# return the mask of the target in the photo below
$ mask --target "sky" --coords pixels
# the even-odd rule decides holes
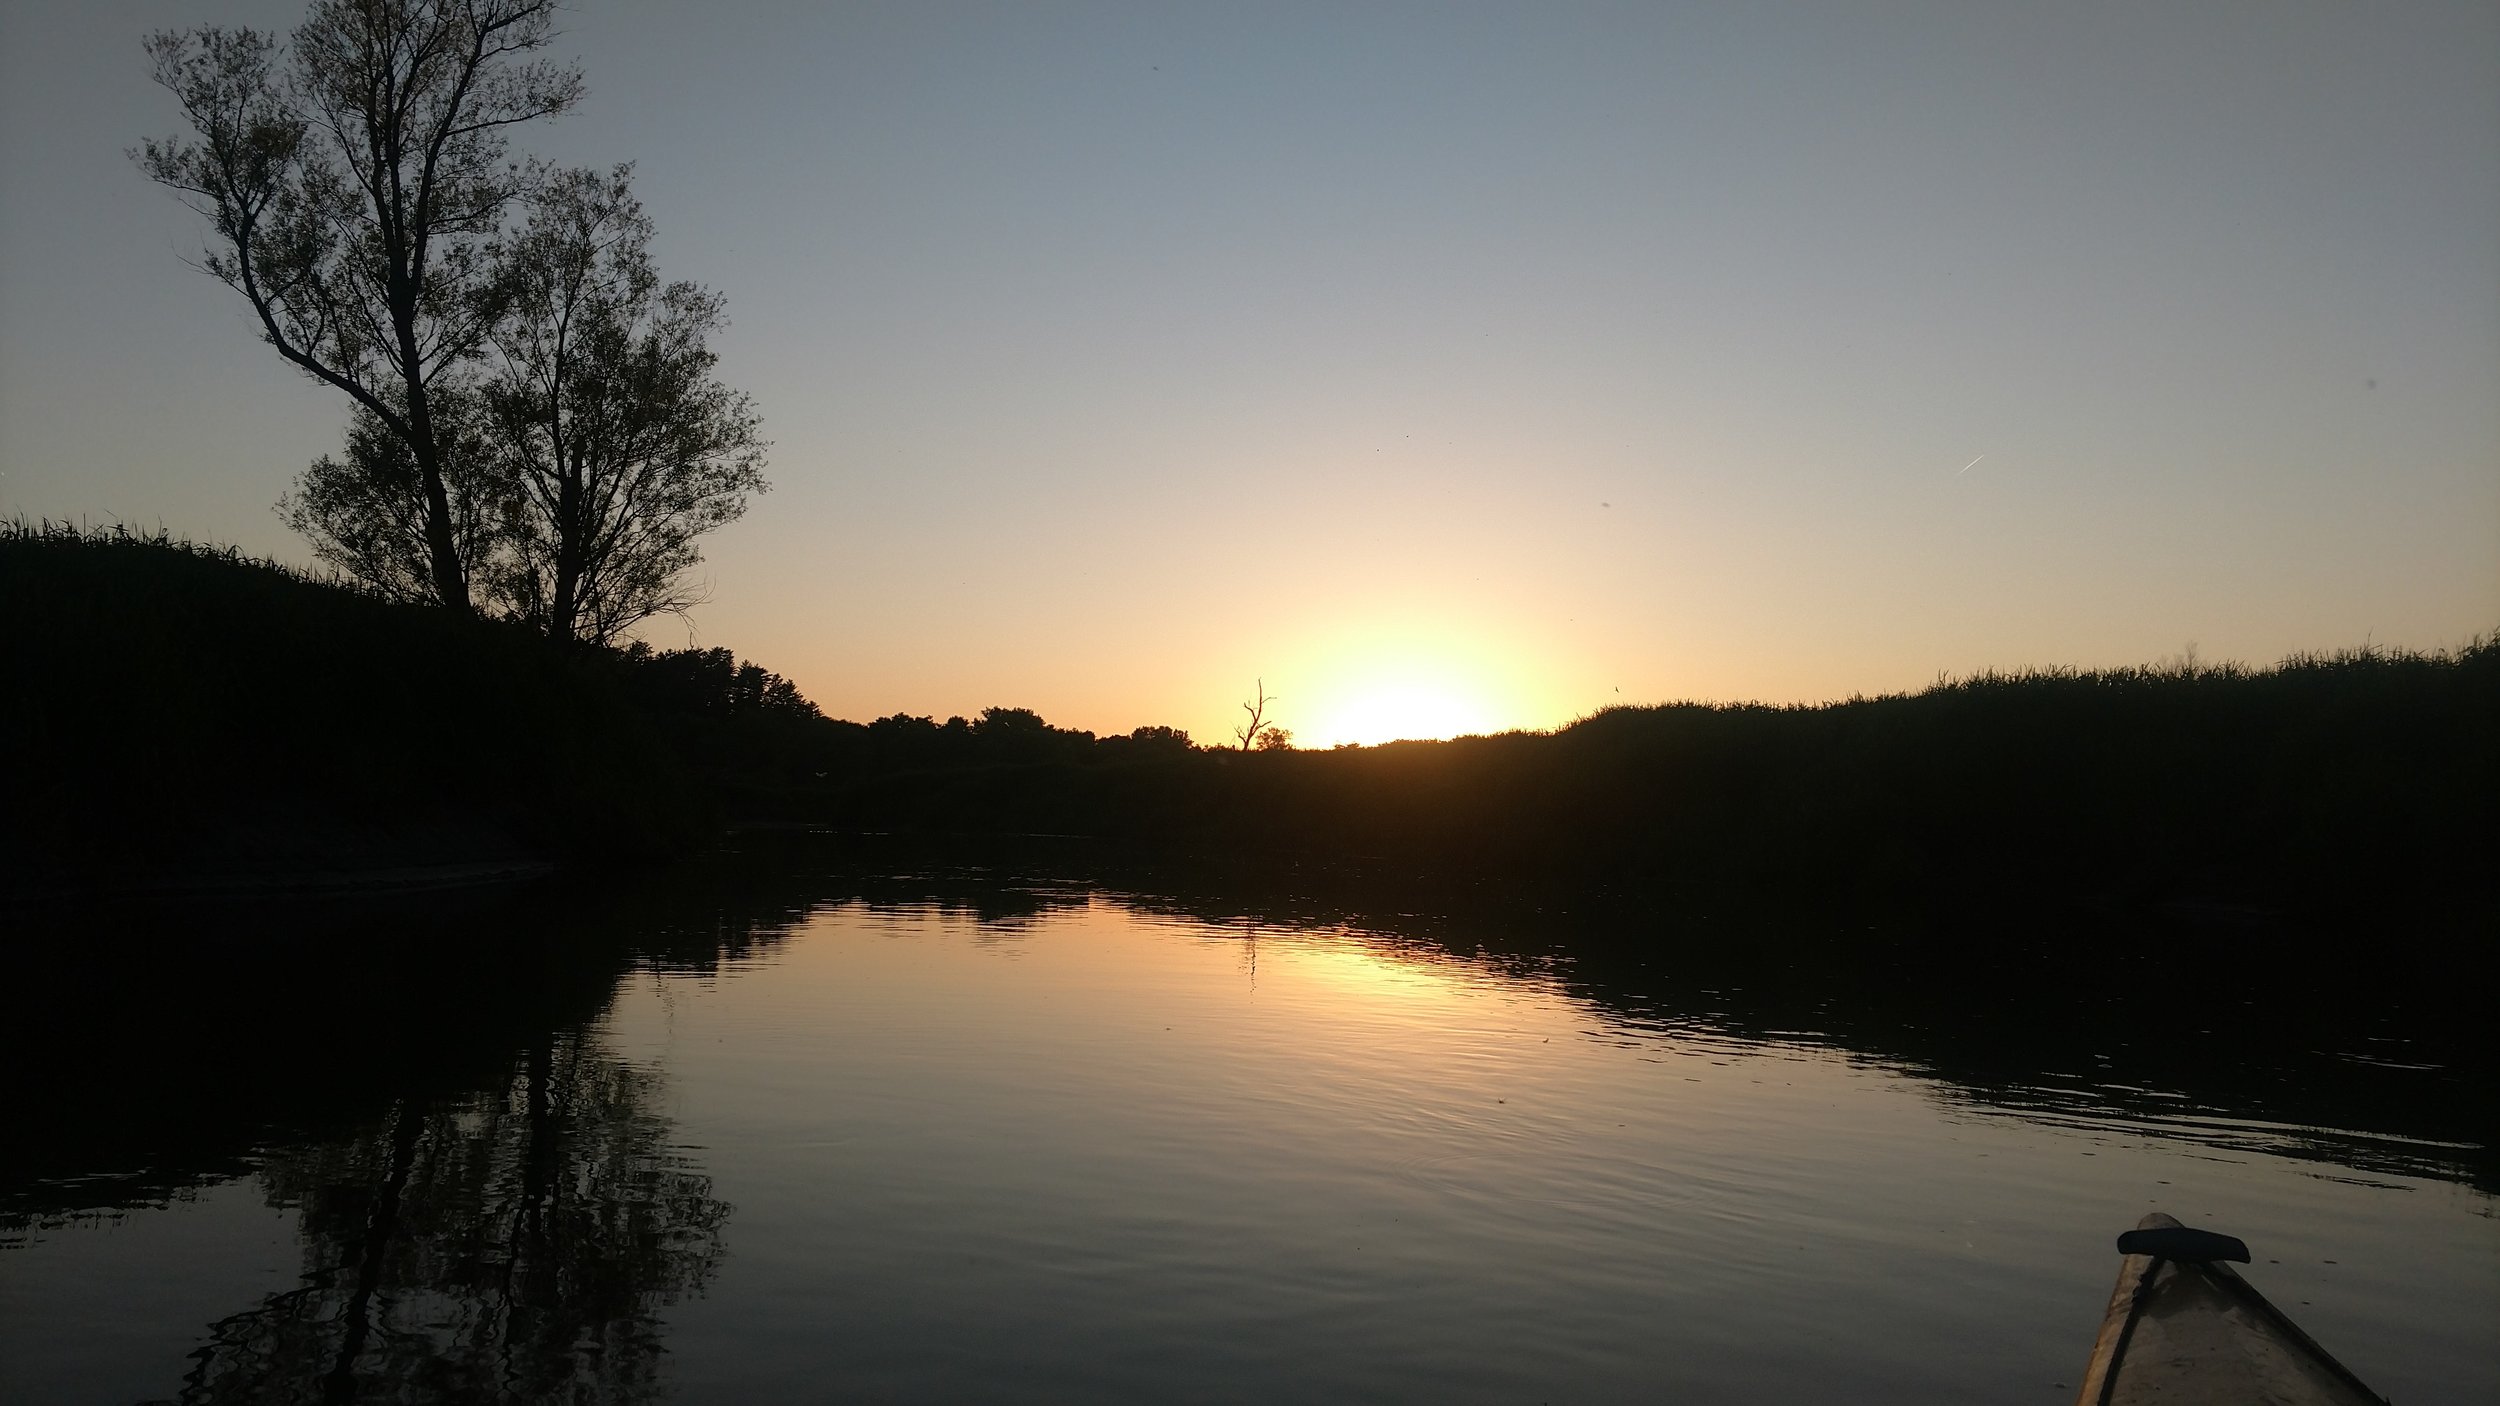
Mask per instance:
[[[763,414],[773,489],[706,545],[707,605],[644,631],[660,647],[723,646],[788,676],[833,716],[949,715],[1008,705],[1101,733],[1160,723],[1224,741],[1256,688],[1305,745],[1560,724],[1604,706],[1680,699],[1809,701],[1897,691],[1984,668],[2245,659],[2364,644],[2448,648],[2500,627],[2500,5],[2460,3],[1754,4],[834,4],[581,0],[555,45],[589,80],[578,110],[516,134],[519,150],[571,164],[634,163],[661,270],[727,297],[720,370]],[[347,406],[261,346],[240,297],[191,268],[207,231],[125,155],[180,121],[140,54],[147,32],[208,22],[290,30],[301,0],[0,4],[0,514],[145,525],[309,563],[270,508],[308,462],[338,445]]]

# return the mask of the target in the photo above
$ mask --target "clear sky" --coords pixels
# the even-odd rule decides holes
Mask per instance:
[[[773,441],[772,492],[711,542],[693,635],[782,671],[837,717],[1021,707],[1097,732],[1162,722],[1220,740],[1258,677],[1305,743],[1558,723],[1615,701],[1838,698],[1990,666],[2246,658],[2364,642],[2447,647],[2500,625],[2500,5],[2457,3],[1733,4],[829,4],[581,0],[556,48],[586,68],[588,100],[518,145],[559,161],[636,164],[663,271],[727,295],[722,374],[754,395]],[[211,22],[291,29],[294,0],[0,4],[0,513],[136,522],[308,561],[269,506],[338,437],[346,406],[258,345],[240,298],[184,265],[206,232],[123,155],[180,120],[139,52],[148,30]]]

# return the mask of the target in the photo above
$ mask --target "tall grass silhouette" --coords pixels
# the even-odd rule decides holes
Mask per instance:
[[[1814,705],[1681,703],[1607,708],[1557,730],[1320,751],[1208,749],[1168,726],[1101,738],[1008,706],[944,720],[898,714],[863,724],[826,718],[786,680],[723,650],[560,650],[522,630],[380,599],[341,582],[163,533],[21,521],[0,524],[0,595],[19,608],[0,747],[12,792],[3,829],[16,884],[273,853],[340,865],[500,847],[588,862],[699,847],[722,820],[774,820],[861,831],[1086,835],[1132,848],[1221,854],[1250,862],[1370,865],[1597,891],[1681,890],[1967,903],[2040,895],[2356,911],[2401,900],[2492,910],[2500,880],[2500,644],[2485,636],[2450,652],[2364,647],[2291,656],[2267,668],[2184,657],[2132,668],[1988,670],[1909,693]]]
[[[685,789],[649,726],[588,668],[519,630],[384,600],[348,584],[164,532],[19,520],[0,525],[0,596],[14,605],[11,683],[0,703],[0,767],[11,779],[0,835],[9,855],[4,885],[24,891],[173,868],[204,872],[241,862],[346,869],[521,854],[572,856],[654,849],[680,828]]]

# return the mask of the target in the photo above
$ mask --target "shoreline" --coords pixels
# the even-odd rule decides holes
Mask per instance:
[[[356,867],[235,865],[216,872],[168,870],[85,875],[76,880],[44,886],[0,888],[0,908],[20,909],[107,904],[310,902],[461,892],[523,885],[556,876],[559,866],[538,856],[431,863],[391,863]]]

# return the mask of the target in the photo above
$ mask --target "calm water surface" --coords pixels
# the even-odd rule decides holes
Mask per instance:
[[[615,920],[661,937],[629,946],[478,958],[448,975],[396,947],[374,968],[290,946],[291,988],[262,1008],[202,981],[145,999],[146,1029],[78,1009],[10,1089],[37,1135],[0,1166],[0,1401],[683,1400],[2067,1401],[2117,1266],[2110,1238],[2155,1206],[2252,1242],[2251,1278],[2380,1389],[2406,1404],[2500,1400],[2500,1225],[2457,1140],[2236,1115],[2190,1093],[2055,1070],[1995,1085],[1843,1042],[1847,1012],[1790,1031],[1618,987],[1601,1000],[1568,960],[1491,959],[1374,927],[1189,915],[1107,891],[1014,884],[954,902],[795,900],[758,922],[685,908]]]

